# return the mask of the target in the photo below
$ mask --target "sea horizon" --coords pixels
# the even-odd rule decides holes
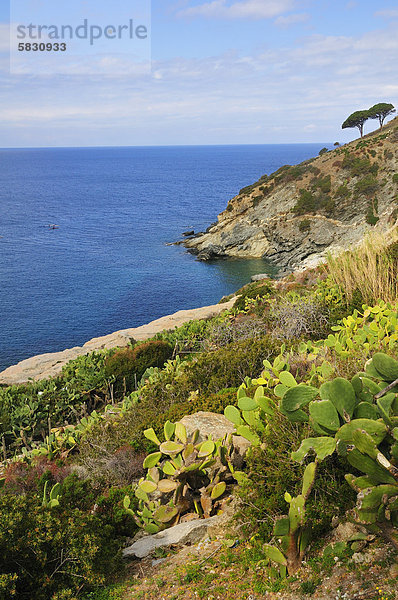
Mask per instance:
[[[187,147],[191,148],[200,147],[237,147],[288,146],[323,145],[328,146],[332,146],[333,142],[277,142],[275,143],[267,142],[265,143],[237,143],[223,144],[219,143],[215,144],[164,144],[132,145],[105,145],[83,146],[16,146],[4,147],[0,146],[0,150],[17,150],[66,149],[89,149],[134,148],[174,148]]]

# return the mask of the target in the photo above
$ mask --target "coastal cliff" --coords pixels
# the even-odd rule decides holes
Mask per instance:
[[[383,129],[330,151],[325,151],[319,156],[295,166],[286,165],[271,175],[264,175],[255,183],[244,188],[228,202],[226,209],[218,216],[218,221],[208,229],[181,243],[201,261],[227,257],[244,258],[266,258],[277,265],[282,271],[291,271],[299,267],[313,266],[319,262],[327,251],[336,251],[347,248],[361,240],[366,231],[375,227],[388,230],[398,219],[398,117],[388,123]]]

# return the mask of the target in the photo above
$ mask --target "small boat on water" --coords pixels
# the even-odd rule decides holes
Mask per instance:
[[[59,227],[58,225],[54,224],[49,224],[48,227],[50,229],[58,229]]]

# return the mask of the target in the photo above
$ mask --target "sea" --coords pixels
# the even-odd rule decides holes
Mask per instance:
[[[0,149],[0,370],[36,354],[58,351],[84,343],[89,339],[121,329],[134,327],[179,310],[214,304],[249,281],[252,274],[274,271],[265,260],[222,260],[204,263],[198,261],[181,246],[166,245],[181,238],[185,230],[203,231],[214,221],[230,199],[246,186],[286,164],[296,164],[317,154],[325,144],[291,144],[287,145],[250,145],[208,146]]]

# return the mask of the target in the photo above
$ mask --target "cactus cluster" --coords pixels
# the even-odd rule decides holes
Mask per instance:
[[[260,386],[257,388],[253,398],[247,396],[247,388],[251,381],[241,385],[237,393],[237,398],[238,408],[231,405],[227,406],[224,410],[224,415],[235,425],[236,433],[251,442],[251,444],[256,446],[260,444],[260,438],[258,434],[264,431],[265,427],[264,418],[267,415],[273,416],[276,407],[274,401],[266,396],[264,387]]]
[[[278,518],[275,523],[273,532],[274,536],[279,542],[279,548],[273,545],[265,544],[263,549],[270,562],[278,565],[281,577],[286,576],[286,572],[290,575],[297,571],[300,566],[306,550],[310,541],[311,528],[306,524],[305,513],[305,504],[311,492],[315,480],[317,465],[316,461],[308,464],[304,471],[301,494],[293,498],[287,491],[284,498],[289,505],[288,515]]]
[[[345,457],[350,465],[364,474],[358,477],[348,474],[346,480],[358,492],[355,516],[357,522],[368,527],[371,533],[380,533],[398,548],[398,361],[378,351],[365,366],[365,370],[357,374],[349,381],[340,377],[325,382],[319,387],[297,382],[290,372],[287,360],[280,356],[272,364],[264,360],[264,371],[259,379],[251,381],[252,385],[259,385],[252,399],[247,394],[248,381],[238,391],[238,407],[228,406],[225,410],[225,416],[235,424],[236,431],[251,441],[253,445],[261,445],[261,433],[268,425],[268,418],[276,408],[274,401],[266,396],[267,389],[280,398],[279,409],[292,422],[309,422],[318,437],[304,439],[299,449],[291,454],[294,461],[302,462],[309,453],[314,453],[317,459],[305,469],[302,494],[292,499],[288,493],[284,497],[290,503],[289,514],[275,522],[274,536],[280,540],[280,547],[266,545],[265,551],[270,563],[277,563],[281,575],[294,572],[300,563],[310,534],[305,524],[305,503],[315,478],[316,464],[336,452]],[[327,379],[330,369],[321,376]]]
[[[161,442],[152,428],[148,429],[143,434],[158,447],[158,450],[145,458],[143,467],[147,469],[146,477],[141,479],[135,489],[135,495],[139,501],[138,511],[134,512],[130,509],[131,499],[127,495],[124,500],[124,508],[135,518],[138,525],[149,533],[154,533],[178,523],[183,516],[185,520],[201,517],[207,518],[221,510],[228,488],[240,474],[235,472],[232,462],[233,448],[231,436],[214,441],[210,438],[198,443],[199,432],[195,431],[189,437],[183,424],[167,421],[164,426],[165,441]]]
[[[367,351],[381,347],[393,349],[398,340],[398,314],[396,308],[383,301],[379,301],[375,306],[362,305],[363,312],[354,309],[353,314],[343,318],[339,324],[331,328],[336,334],[330,334],[325,341],[325,345],[333,349],[338,354],[343,355],[348,355],[351,349],[359,345],[364,347]]]
[[[292,454],[293,460],[302,461],[311,449],[315,452],[319,461],[336,450],[341,455],[346,457],[350,465],[364,474],[358,477],[347,473],[346,480],[357,493],[355,516],[357,522],[368,527],[372,533],[382,533],[398,548],[398,444],[398,361],[382,353],[376,353],[365,367],[365,371],[357,374],[350,382],[339,378],[325,384],[319,390],[321,401],[310,403],[309,409],[311,422],[314,430],[322,435],[316,438],[310,438],[303,441],[298,451]]]

